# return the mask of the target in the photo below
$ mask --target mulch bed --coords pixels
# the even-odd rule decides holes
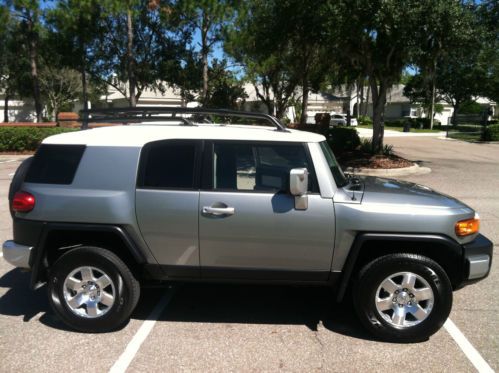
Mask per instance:
[[[344,170],[349,167],[356,168],[383,169],[393,169],[413,166],[414,163],[395,155],[386,156],[384,155],[372,155],[368,153],[364,153],[359,151],[355,151],[351,152],[347,152],[338,157],[338,161]]]

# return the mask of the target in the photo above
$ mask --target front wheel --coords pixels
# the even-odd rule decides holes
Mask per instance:
[[[138,301],[140,292],[140,286],[130,270],[122,260],[113,253],[105,249],[96,247],[80,247],[63,254],[54,264],[50,271],[48,284],[49,300],[52,307],[61,320],[71,328],[85,332],[104,332],[116,329],[123,325],[129,318]]]
[[[361,321],[374,335],[385,340],[404,342],[415,342],[425,340],[441,328],[450,313],[452,302],[452,287],[446,273],[435,261],[423,256],[412,254],[391,254],[379,258],[369,263],[361,269],[354,287],[354,305]]]

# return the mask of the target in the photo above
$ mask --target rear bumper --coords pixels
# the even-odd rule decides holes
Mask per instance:
[[[466,275],[465,280],[467,282],[474,282],[488,276],[492,264],[493,248],[493,243],[484,236],[480,234],[477,238],[468,244],[463,245],[463,252],[465,260]]]
[[[21,245],[11,240],[3,242],[2,248],[3,256],[6,261],[16,267],[28,269],[30,268],[30,257],[33,247],[31,246]]]

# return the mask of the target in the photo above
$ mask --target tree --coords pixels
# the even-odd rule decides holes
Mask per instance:
[[[290,71],[296,81],[298,81],[302,89],[301,112],[306,114],[308,106],[308,98],[311,90],[317,91],[323,82],[327,69],[331,67],[330,62],[326,57],[329,50],[329,46],[323,42],[322,36],[324,32],[324,26],[325,20],[329,15],[323,3],[310,2],[299,0],[281,0],[279,3],[279,16],[283,18],[282,24],[287,27],[282,30],[288,39],[291,57],[288,61]],[[301,115],[300,120],[300,125],[305,125],[306,121],[306,115]]]
[[[209,97],[208,102],[207,100],[204,106],[218,108],[239,109],[247,96],[243,86],[243,82],[236,77],[234,72],[228,69],[227,68],[227,61],[223,60],[222,61],[214,60],[210,69],[210,77],[207,97]]]
[[[22,38],[22,42],[27,46],[27,50],[30,63],[32,86],[32,96],[34,100],[37,120],[38,122],[42,122],[42,104],[40,91],[38,74],[39,56],[39,48],[40,30],[42,27],[40,21],[41,15],[41,11],[38,0],[12,0],[12,7],[13,10],[12,15],[20,21],[20,33]]]
[[[421,5],[425,10],[425,19],[415,31],[417,37],[413,60],[418,67],[422,78],[427,88],[427,96],[425,100],[425,107],[428,109],[430,121],[430,128],[433,128],[434,109],[436,98],[437,62],[456,49],[466,49],[472,46],[476,38],[477,26],[474,13],[472,7],[455,0],[422,0]]]
[[[202,70],[202,87],[200,100],[205,106],[209,100],[209,57],[215,44],[222,41],[224,24],[233,16],[237,1],[231,0],[180,0],[176,5],[177,12],[181,12],[179,16],[192,34],[199,34],[200,38],[199,42]]]
[[[392,0],[346,0],[334,1],[330,0],[328,4],[330,9],[329,23],[325,25],[330,34],[329,43],[330,48],[337,52],[337,63],[348,68],[352,68],[365,74],[368,78],[373,105],[373,130],[372,149],[375,154],[381,151],[383,144],[383,120],[387,91],[391,86],[399,81],[406,66],[412,61],[414,53],[420,47],[418,31],[426,21],[426,10],[424,4],[417,0],[398,1]]]
[[[163,92],[167,84],[174,85],[182,75],[181,72],[190,53],[186,48],[188,37],[182,30],[173,27],[169,28],[164,27],[161,19],[164,8],[159,7],[156,2],[142,1],[122,3],[116,0],[118,4],[102,3],[110,7],[104,10],[104,15],[100,20],[104,33],[102,39],[93,43],[94,61],[89,71],[93,77],[100,80],[113,87],[127,98],[130,106],[135,106],[143,91],[147,89]]]
[[[481,92],[483,83],[487,81],[487,71],[486,66],[480,63],[479,56],[475,51],[468,49],[464,50],[456,49],[445,58],[439,61],[437,67],[436,87],[444,100],[453,106],[452,124],[457,124],[457,116],[460,106],[465,102],[470,100]]]
[[[477,11],[479,22],[482,27],[481,34],[483,37],[482,49],[480,55],[480,60],[486,70],[486,80],[483,82],[481,94],[496,102],[499,102],[499,31],[498,27],[499,23],[499,2],[492,0],[481,1]]]
[[[280,9],[280,2],[276,0],[269,1],[259,0],[251,0],[246,3],[244,7],[240,9],[236,21],[228,28],[226,40],[224,46],[226,51],[233,59],[244,67],[247,80],[253,83],[258,99],[266,106],[268,113],[275,115],[279,118],[283,118],[285,112],[294,99],[296,88],[299,82],[291,68],[292,52],[288,35],[281,31],[287,29],[286,18],[281,16]]]
[[[48,110],[51,114],[52,120],[57,120],[57,116],[61,107],[74,101],[78,98],[82,88],[81,74],[78,71],[67,68],[58,69],[48,66],[41,69],[39,76],[40,87],[42,95],[45,97],[49,107]]]
[[[53,52],[63,57],[65,66],[79,71],[81,76],[82,98],[84,111],[88,109],[89,93],[87,72],[89,64],[95,63],[92,59],[92,45],[102,37],[103,32],[100,21],[101,13],[101,8],[98,1],[94,0],[62,0],[57,3],[57,7],[49,11],[47,17],[48,21],[52,28],[52,45],[58,47]]]

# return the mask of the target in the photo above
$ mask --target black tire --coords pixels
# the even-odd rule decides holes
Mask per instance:
[[[68,327],[84,332],[106,332],[118,329],[127,322],[139,299],[140,293],[140,287],[139,283],[125,263],[113,253],[105,249],[97,247],[84,246],[71,250],[59,257],[50,270],[48,282],[48,288],[49,302],[57,315]],[[97,273],[101,272],[107,275],[112,282],[112,288],[114,295],[114,302],[103,315],[93,318],[89,318],[76,314],[71,308],[65,298],[65,288],[64,283],[69,274],[81,267],[85,266],[97,269]]]
[[[11,212],[11,217],[14,217],[14,212],[12,209],[12,201],[14,197],[15,193],[19,191],[25,179],[30,166],[33,160],[33,156],[27,158],[20,164],[15,173],[10,184],[8,195],[10,214]]]
[[[451,310],[453,297],[451,284],[447,275],[440,265],[428,258],[420,255],[399,253],[387,255],[376,259],[363,267],[360,271],[353,287],[354,305],[360,320],[367,329],[377,337],[383,340],[397,342],[418,342],[426,340],[442,327]],[[402,272],[411,273],[421,277],[430,286],[433,293],[433,306],[420,321],[411,312],[403,322],[409,325],[397,326],[393,319],[397,307],[404,307],[399,305],[399,298],[391,298],[384,289],[378,293],[379,286],[390,276],[395,275]],[[380,294],[384,294],[380,299],[390,299],[393,303],[394,310],[390,309],[380,312],[376,304],[376,296]],[[397,289],[396,292],[402,296],[407,296],[407,292]],[[413,299],[405,297],[405,301],[412,301],[412,308],[415,303]],[[429,303],[422,303],[427,301],[421,301],[423,306]],[[410,322],[418,323],[412,326]]]

